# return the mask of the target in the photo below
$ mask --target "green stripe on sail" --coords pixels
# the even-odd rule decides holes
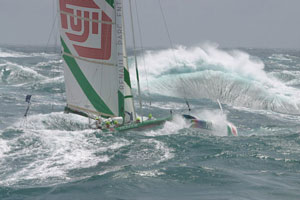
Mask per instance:
[[[124,106],[125,102],[124,104],[124,95],[119,91],[118,90],[118,94],[119,106],[119,116],[124,117],[124,108],[125,110]]]
[[[127,69],[125,67],[124,69],[124,79],[126,84],[131,88],[130,74],[129,73]]]
[[[106,0],[106,2],[114,8],[114,0]]]
[[[123,97],[126,99],[131,98],[133,98],[133,96],[131,95]]]
[[[114,115],[113,113],[100,97],[89,82],[81,70],[76,61],[73,57],[65,55],[63,55],[63,57],[66,63],[85,94],[91,103],[97,111],[106,114],[110,115]],[[64,52],[71,54],[71,53],[67,46],[61,37],[61,42],[64,49]]]

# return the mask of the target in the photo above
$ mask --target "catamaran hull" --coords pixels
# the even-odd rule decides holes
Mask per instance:
[[[173,120],[172,119],[172,117],[167,117],[167,118],[151,120],[144,121],[139,123],[133,123],[122,125],[118,127],[114,127],[102,129],[105,132],[120,132],[132,130],[137,131],[149,129],[152,129],[158,127],[162,125],[167,121]]]
[[[213,131],[214,129],[213,123],[208,121],[200,120],[196,119],[192,119],[191,122],[192,123],[191,127],[194,128],[206,129],[207,130]],[[238,136],[238,135],[237,129],[233,124],[229,123],[227,125],[227,135],[230,136]]]

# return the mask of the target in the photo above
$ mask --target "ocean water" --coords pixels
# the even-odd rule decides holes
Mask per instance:
[[[204,45],[191,48],[178,47],[174,50],[167,49],[147,51],[145,56],[138,59],[141,74],[144,108],[139,114],[148,115],[149,111],[156,117],[166,116],[173,109],[174,119],[158,129],[142,131],[130,131],[122,133],[102,133],[89,128],[87,119],[79,116],[63,113],[65,102],[65,92],[62,63],[59,52],[43,48],[21,47],[0,47],[0,200],[52,200],[56,199],[89,200],[175,199],[186,200],[194,199],[223,200],[300,199],[300,51],[276,49],[222,49],[215,45]],[[238,127],[239,137],[227,136],[223,130],[210,132],[205,130],[189,128],[189,124],[179,116],[183,113],[189,113],[184,98],[188,98],[192,109],[191,114],[218,124],[228,120]],[[23,118],[27,105],[24,98],[28,94],[33,94],[31,108],[27,118]],[[219,98],[225,113],[221,113],[216,102]],[[135,75],[132,69],[132,80]]]

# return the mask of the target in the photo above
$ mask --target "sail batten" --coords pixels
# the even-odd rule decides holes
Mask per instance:
[[[69,53],[63,52],[63,56],[64,55],[75,58],[81,60],[88,62],[97,64],[102,65],[111,66],[115,66],[113,67],[118,66],[114,63],[108,63],[97,61],[95,61],[83,58],[79,56],[75,56]]]

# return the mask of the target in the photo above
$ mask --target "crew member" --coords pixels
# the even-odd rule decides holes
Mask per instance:
[[[98,117],[96,117],[95,121],[96,119],[96,128],[101,129],[102,129],[101,123],[102,123],[100,118]]]
[[[105,125],[106,123],[106,128],[110,128],[110,123],[111,122],[107,121],[106,121]]]
[[[115,120],[112,122],[114,123],[114,127],[118,127],[119,125],[118,126],[118,122],[119,121]]]

